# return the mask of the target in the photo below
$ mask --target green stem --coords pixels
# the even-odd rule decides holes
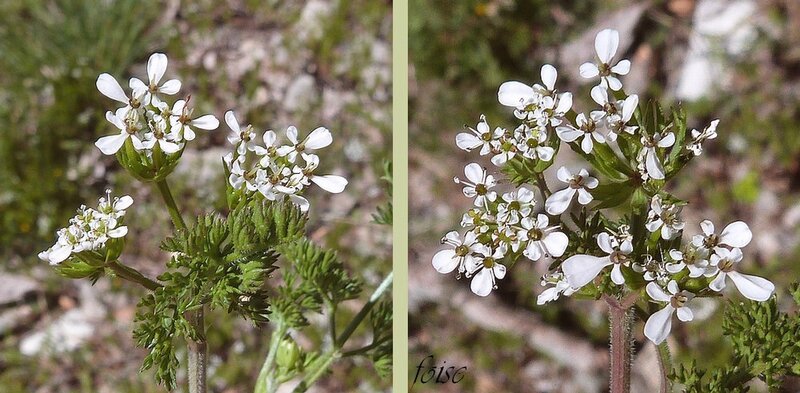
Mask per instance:
[[[137,270],[122,264],[118,261],[111,261],[105,266],[114,271],[115,275],[126,280],[137,283],[150,290],[155,290],[158,288],[162,287],[162,285],[148,278]]]
[[[543,173],[539,172],[537,173],[536,174],[536,182],[545,199],[547,199],[552,193],[547,185],[546,181],[544,177]]]
[[[671,391],[671,382],[669,379],[669,375],[672,369],[671,360],[671,353],[666,341],[656,346],[658,354],[658,360],[662,378],[660,388],[660,393],[667,393]]]
[[[361,309],[351,321],[340,336],[334,340],[334,345],[337,349],[342,347],[364,319],[372,308],[377,302],[383,293],[390,287],[393,280],[393,274],[391,271],[381,283]]]
[[[187,337],[188,361],[188,371],[189,393],[206,393],[207,365],[207,344],[205,339],[204,306],[202,305],[198,310],[186,312],[186,317],[195,332],[197,336],[197,340]],[[166,205],[175,228],[180,231],[185,231],[187,227],[175,202],[168,184],[165,180],[156,181],[156,185]]]
[[[160,180],[155,183],[168,209],[171,218],[176,229],[181,230],[186,230],[186,225],[184,221],[176,204],[166,180]]]
[[[254,393],[269,393],[274,391],[277,386],[276,385],[270,376],[274,366],[277,353],[281,341],[287,330],[285,323],[280,318],[276,322],[276,326],[272,333],[270,340],[270,345],[268,353],[259,373]]]
[[[334,361],[341,356],[340,351],[333,349],[322,354],[311,367],[311,370],[295,388],[292,393],[302,393],[307,391],[309,387],[313,385],[321,376],[323,376]]]

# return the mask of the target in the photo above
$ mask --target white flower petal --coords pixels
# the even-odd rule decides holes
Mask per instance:
[[[72,246],[66,245],[56,245],[47,255],[48,259],[51,264],[57,264],[69,258],[72,252]]]
[[[651,281],[646,287],[646,291],[649,297],[655,301],[664,302],[668,302],[671,300],[671,296],[664,291],[659,285]]]
[[[677,313],[678,319],[684,322],[692,321],[693,319],[693,314],[692,310],[688,307],[684,306],[677,309]]]
[[[586,205],[590,203],[593,199],[593,197],[587,190],[583,188],[579,188],[578,190],[577,188],[578,196],[578,202],[582,205]]]
[[[517,107],[535,94],[532,87],[520,82],[514,81],[510,81],[508,82],[504,82],[500,87],[498,91],[498,100],[501,105],[513,107]]]
[[[482,167],[476,163],[470,163],[464,168],[466,178],[474,184],[480,184],[483,180],[484,172]]]
[[[180,146],[178,144],[161,139],[157,140],[162,151],[163,151],[168,154],[172,154],[175,153],[180,150]]]
[[[559,95],[559,101],[557,106],[554,111],[555,113],[559,114],[563,114],[567,112],[571,109],[573,101],[572,93],[566,92]]]
[[[316,175],[311,177],[311,181],[313,182],[323,189],[331,193],[341,193],[345,188],[348,182],[344,177],[335,175],[331,175],[317,176]]]
[[[108,155],[114,155],[122,147],[129,135],[125,132],[115,135],[107,136],[99,138],[94,144],[100,149],[103,154]]]
[[[112,230],[108,231],[107,235],[111,238],[119,238],[123,237],[128,233],[128,229],[127,226],[121,226]]]
[[[302,212],[306,212],[309,210],[310,204],[308,200],[303,197],[293,194],[288,194],[289,197],[292,202],[299,206],[299,207]]]
[[[551,91],[555,90],[555,83],[557,79],[557,71],[555,67],[549,64],[544,64],[541,69],[541,79],[547,89]]]
[[[147,92],[148,86],[144,82],[139,79],[134,77],[129,80],[129,86],[133,92],[133,96],[138,97]]]
[[[157,85],[163,76],[166,70],[168,64],[168,60],[166,55],[162,53],[155,53],[150,56],[148,61],[147,68],[147,72],[150,83]]]
[[[597,85],[593,87],[590,92],[592,98],[598,105],[603,106],[608,103],[608,93],[605,87]]]
[[[484,142],[472,133],[463,132],[456,135],[456,145],[460,148],[466,151],[469,151],[478,147],[482,145]]]
[[[663,167],[661,163],[658,159],[654,148],[648,148],[646,152],[645,164],[648,175],[655,179],[664,179],[665,177],[664,171]]]
[[[101,93],[107,97],[125,104],[129,102],[128,98],[119,84],[114,77],[106,73],[102,73],[98,78],[96,82],[96,86]]]
[[[613,67],[611,68],[611,72],[612,72],[619,75],[625,75],[629,73],[631,67],[631,63],[630,60],[624,59],[619,62]]]
[[[432,260],[432,264],[435,270],[440,273],[445,274],[452,272],[457,267],[459,263],[459,259],[457,258],[453,249],[448,249],[437,252],[434,256]]]
[[[197,128],[205,130],[216,130],[219,126],[219,120],[215,116],[208,114],[195,119],[190,122],[191,125]]]
[[[671,329],[671,325],[672,315],[675,309],[669,305],[651,315],[646,322],[644,330],[645,336],[657,345],[663,342],[667,337]]]
[[[709,288],[717,292],[719,292],[723,290],[726,286],[726,284],[725,279],[728,274],[724,272],[719,272],[717,276],[709,283]]]
[[[235,116],[234,112],[229,110],[225,114],[225,121],[229,128],[237,134],[241,132],[241,129],[238,121]]]
[[[470,287],[473,293],[477,294],[476,295],[484,297],[489,295],[493,289],[494,283],[493,275],[492,270],[483,268],[475,275],[471,282]]]
[[[552,257],[557,258],[563,255],[568,245],[568,239],[567,235],[561,232],[552,232],[547,234],[542,241],[544,244],[547,251]]]
[[[577,289],[582,287],[590,282],[607,266],[612,264],[608,257],[599,257],[579,254],[569,257],[562,265],[562,270],[570,287]]]
[[[561,181],[567,184],[572,176],[572,174],[566,167],[562,166],[557,171],[557,178]]]
[[[611,272],[611,278],[614,283],[618,285],[622,285],[625,283],[625,279],[621,271],[621,265],[619,264],[614,264],[614,265]]]
[[[581,148],[583,152],[587,154],[591,152],[593,148],[593,142],[591,136],[591,134],[584,133],[584,137],[581,143]]]
[[[527,246],[523,254],[529,259],[533,261],[538,261],[542,256],[542,249],[538,241],[531,241]]]
[[[120,211],[125,210],[130,207],[133,203],[133,198],[127,195],[120,197],[113,205],[113,209],[116,211]]]
[[[580,136],[585,134],[584,131],[580,130],[567,126],[560,126],[556,128],[556,133],[560,139],[566,142],[573,142],[579,138]]]
[[[173,95],[178,93],[182,85],[180,81],[176,79],[171,79],[166,82],[160,87],[158,91],[163,94],[169,95]]]
[[[610,254],[614,252],[614,248],[613,248],[610,236],[607,232],[601,232],[597,237],[596,241],[598,245],[604,253]]]
[[[599,76],[599,70],[596,64],[590,62],[586,62],[581,65],[579,71],[581,77],[586,78],[593,78]]]
[[[700,224],[701,229],[706,236],[709,236],[715,233],[715,227],[713,223],[709,220],[703,220]]]
[[[674,133],[671,132],[662,137],[662,139],[658,142],[657,146],[662,148],[666,148],[672,146],[675,142],[675,137]]]
[[[731,270],[728,274],[733,283],[742,295],[749,299],[756,301],[764,301],[768,300],[776,288],[773,283],[763,278],[756,276],[739,273]]]
[[[505,276],[507,271],[505,265],[500,264],[496,262],[492,268],[494,275],[497,279],[503,279]]]
[[[619,42],[619,35],[618,31],[610,29],[604,29],[597,34],[595,41],[595,48],[598,58],[602,63],[609,64],[617,51]]]
[[[569,187],[568,188],[558,191],[554,193],[546,200],[545,205],[545,209],[548,214],[555,215],[559,215],[566,211],[570,204],[576,192],[576,189]]]
[[[624,101],[622,111],[623,121],[628,122],[632,117],[638,105],[638,95],[634,94],[627,97]]]
[[[737,221],[727,225],[723,230],[720,236],[720,243],[730,245],[730,246],[739,248],[744,247],[749,244],[752,239],[752,233],[747,224],[741,221]]]
[[[318,127],[311,132],[308,136],[305,141],[305,147],[308,149],[318,149],[323,148],[331,144],[333,139],[330,131],[326,128],[322,127]]]
[[[614,91],[619,91],[622,87],[622,83],[617,77],[613,76],[606,76],[608,77],[604,77],[604,80],[608,86],[608,88]]]

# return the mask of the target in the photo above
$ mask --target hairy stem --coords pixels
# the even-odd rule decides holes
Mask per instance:
[[[137,270],[123,264],[118,261],[111,261],[105,266],[112,270],[119,277],[132,282],[137,283],[150,290],[154,290],[161,287],[162,285],[148,278]]]
[[[667,393],[671,391],[671,383],[669,379],[669,375],[671,371],[672,367],[671,362],[671,353],[666,341],[665,341],[658,345],[657,344],[658,360],[661,377],[660,393]]]
[[[309,372],[305,376],[301,382],[297,385],[293,391],[293,393],[302,393],[307,391],[309,387],[313,385],[320,377],[322,377],[334,361],[341,356],[339,351],[336,349],[332,349],[322,354],[312,365]]]
[[[630,393],[630,383],[632,342],[631,327],[633,319],[631,310],[629,305],[620,302],[606,295],[605,299],[609,307],[610,327],[610,393]]]
[[[277,384],[274,378],[273,370],[277,353],[282,339],[287,330],[285,323],[280,319],[275,320],[276,326],[271,335],[270,340],[270,345],[269,350],[258,376],[254,393],[273,393],[277,388]]]
[[[197,310],[186,312],[186,317],[195,331],[198,339],[187,338],[188,358],[188,371],[189,393],[206,393],[207,363],[207,345],[205,339],[204,306]],[[187,227],[175,202],[168,184],[165,180],[159,180],[156,185],[166,205],[175,228],[180,231],[185,231]]]
[[[204,309],[201,308],[196,311],[191,312],[187,316],[190,322],[197,332],[198,336],[197,340],[187,338],[188,354],[188,371],[189,393],[206,393],[206,383],[207,345],[205,340],[204,323]]]

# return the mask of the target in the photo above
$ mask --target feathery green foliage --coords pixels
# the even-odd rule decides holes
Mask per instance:
[[[722,325],[725,336],[729,338],[733,346],[733,354],[728,366],[709,370],[698,369],[694,361],[675,370],[671,378],[684,386],[684,391],[691,393],[735,393],[748,391],[747,382],[755,378],[764,381],[771,391],[780,389],[784,376],[800,376],[800,317],[779,311],[776,296],[766,302],[745,301],[737,303],[730,302],[726,308]],[[794,283],[789,291],[797,306],[800,306],[800,287]]]
[[[145,297],[139,304],[134,335],[138,345],[150,350],[142,369],[156,367],[156,379],[171,388],[175,388],[175,371],[178,364],[175,346],[176,338],[185,337],[195,340],[200,339],[203,333],[194,330],[185,313],[207,307],[225,310],[257,323],[266,322],[270,311],[264,282],[276,268],[278,256],[275,246],[294,241],[302,236],[307,216],[289,201],[275,202],[256,199],[238,206],[225,218],[213,213],[198,218],[196,223],[185,231],[179,231],[163,242],[162,249],[175,254],[167,264],[168,270],[157,278],[164,285]]]

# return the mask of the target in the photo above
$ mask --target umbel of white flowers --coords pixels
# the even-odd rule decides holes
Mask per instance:
[[[57,238],[55,244],[48,249],[38,254],[40,259],[54,265],[60,264],[74,255],[87,251],[99,251],[104,249],[108,240],[124,237],[128,232],[127,227],[122,224],[126,209],[132,205],[133,200],[129,195],[111,198],[110,191],[107,191],[107,195],[100,198],[97,209],[89,208],[84,205],[79,208],[77,214],[69,220],[69,226],[58,230],[56,234]]]
[[[304,138],[299,140],[297,129],[293,126],[288,127],[285,134],[290,144],[281,146],[277,142],[277,135],[272,129],[263,133],[263,146],[256,143],[256,135],[251,125],[241,127],[233,111],[228,111],[225,115],[225,120],[231,131],[227,139],[234,147],[234,151],[224,157],[229,175],[228,182],[233,189],[245,192],[257,192],[270,201],[286,195],[305,212],[309,209],[309,201],[300,195],[312,182],[330,193],[342,193],[348,182],[344,177],[336,175],[316,175],[315,171],[319,165],[319,156],[311,153],[330,145],[333,139],[330,131],[323,127],[317,128]],[[254,157],[248,161],[248,152],[252,152]],[[298,157],[303,161],[301,166]]]
[[[167,56],[161,53],[154,53],[149,59],[147,65],[148,85],[136,78],[131,78],[129,84],[132,91],[128,96],[113,76],[104,73],[99,76],[96,83],[98,90],[105,96],[123,104],[121,108],[106,113],[106,119],[118,129],[118,133],[98,139],[95,144],[105,155],[112,155],[118,152],[129,138],[135,150],[150,154],[156,145],[166,154],[173,154],[183,149],[186,141],[195,139],[195,129],[212,130],[218,128],[219,122],[215,116],[209,114],[193,118],[193,110],[188,105],[188,100],[176,100],[172,106],[163,101],[164,97],[177,94],[181,86],[181,82],[175,78],[160,84],[166,71],[168,63]]]
[[[96,85],[102,94],[124,105],[113,112],[106,112],[106,119],[118,129],[118,134],[102,137],[94,143],[105,155],[115,155],[129,139],[134,150],[152,160],[155,147],[168,157],[176,157],[185,147],[186,142],[196,138],[195,130],[216,130],[219,125],[218,119],[212,114],[195,117],[187,99],[175,101],[171,106],[165,101],[166,97],[178,94],[182,83],[175,78],[162,83],[168,64],[167,55],[156,53],[149,58],[147,65],[148,83],[132,77],[129,83],[131,93],[127,94],[114,77],[106,73],[99,75]],[[225,113],[225,120],[231,132],[227,139],[235,147],[235,151],[224,157],[231,187],[246,192],[258,192],[270,201],[284,196],[288,197],[304,211],[308,210],[310,202],[300,195],[312,182],[327,191],[334,193],[341,193],[347,185],[347,180],[339,175],[315,175],[319,162],[319,156],[311,153],[332,144],[332,133],[326,128],[320,126],[300,141],[296,127],[289,127],[286,132],[290,145],[277,145],[277,135],[271,129],[263,134],[263,146],[256,143],[256,134],[251,126],[241,127],[232,110]],[[248,155],[251,151],[255,157],[248,165]],[[302,166],[297,159],[302,158]]]
[[[441,241],[447,246],[432,257],[433,267],[443,275],[457,270],[457,276],[471,279],[471,291],[480,296],[488,296],[508,272],[503,260],[521,255],[533,261],[545,258],[565,258],[560,266],[543,277],[540,283],[547,287],[538,297],[537,304],[543,304],[573,294],[602,276],[619,286],[626,286],[625,271],[640,275],[648,283],[645,291],[653,302],[665,305],[662,310],[653,314],[646,323],[645,335],[657,345],[668,336],[674,313],[683,322],[694,318],[688,305],[699,292],[721,292],[729,279],[742,295],[756,301],[768,300],[775,286],[764,278],[741,273],[736,269],[743,257],[741,249],[751,242],[752,234],[746,223],[739,221],[729,224],[718,235],[710,221],[700,222],[701,232],[681,247],[671,247],[672,241],[683,234],[685,223],[681,217],[682,206],[663,194],[657,193],[651,198],[645,224],[646,230],[658,238],[662,249],[657,255],[640,256],[642,260],[633,260],[633,236],[627,223],[622,223],[593,234],[599,249],[598,255],[576,253],[561,225],[561,215],[568,212],[574,200],[589,214],[596,208],[592,192],[601,183],[585,169],[574,171],[560,166],[556,178],[566,186],[550,194],[542,185],[543,179],[529,179],[545,198],[543,209],[538,208],[534,191],[523,186],[501,195],[495,175],[477,163],[470,163],[464,168],[465,179],[455,178],[455,182],[463,186],[463,194],[473,200],[473,207],[462,215],[461,225],[465,232],[450,231]],[[666,175],[662,159],[672,148],[686,148],[693,156],[701,155],[704,141],[716,138],[719,119],[700,131],[692,130],[683,146],[675,146],[676,136],[667,131],[644,133],[631,121],[640,101],[635,93],[616,100],[614,92],[622,92],[622,81],[618,78],[630,72],[631,61],[617,58],[619,35],[618,31],[607,29],[598,33],[595,42],[596,60],[580,66],[580,76],[600,81],[591,90],[591,98],[599,106],[587,113],[572,113],[573,95],[556,89],[558,71],[548,63],[541,67],[541,84],[532,85],[515,81],[504,82],[498,89],[498,102],[512,108],[519,125],[510,128],[491,127],[482,114],[476,126],[456,135],[456,145],[466,151],[477,151],[480,156],[490,156],[491,164],[502,168],[514,160],[531,160],[535,163],[548,163],[553,160],[558,142],[563,142],[588,155],[594,154],[596,144],[606,144],[619,156],[618,138],[624,135],[628,143],[637,143],[636,167],[643,182],[664,180]],[[681,278],[687,276],[690,278],[707,277],[707,288],[693,292],[680,288]],[[574,123],[567,118],[568,113],[574,114]]]

